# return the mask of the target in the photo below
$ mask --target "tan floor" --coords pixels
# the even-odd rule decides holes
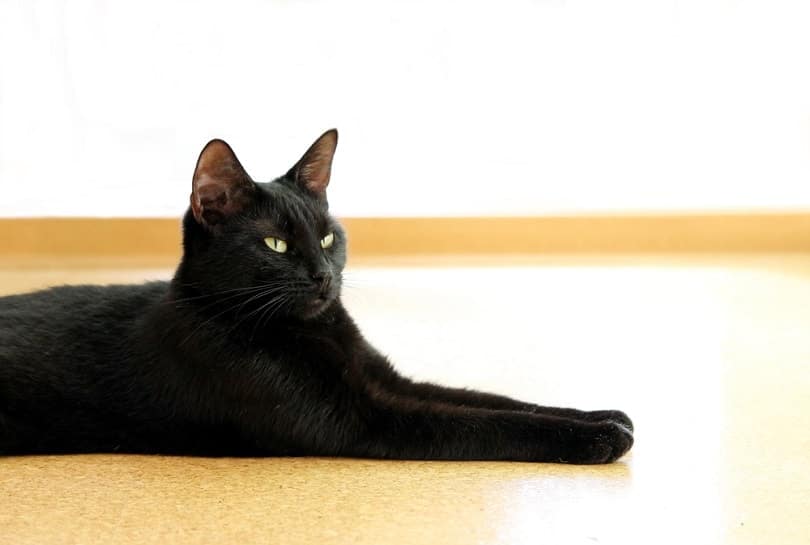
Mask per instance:
[[[637,423],[636,447],[621,463],[598,467],[505,463],[401,463],[359,460],[303,459],[199,459],[122,456],[25,457],[0,459],[0,524],[3,544],[77,543],[408,543],[472,544],[479,543],[649,544],[674,543],[810,544],[810,256],[745,256],[741,257],[589,258],[523,259],[520,266],[498,267],[503,262],[483,262],[480,266],[429,268],[356,267],[349,271],[345,300],[371,339],[410,376],[492,390],[548,404],[625,409]],[[48,270],[0,270],[0,294],[57,283],[128,281],[168,276],[169,270],[89,270],[51,265]]]

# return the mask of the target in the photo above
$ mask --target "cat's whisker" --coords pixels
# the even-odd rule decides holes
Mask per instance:
[[[274,289],[267,289],[255,295],[254,295],[242,303],[236,313],[235,318],[237,318],[245,305],[255,300],[264,298],[265,296],[279,292],[282,290]],[[248,316],[252,315],[251,312]]]
[[[284,308],[284,306],[294,301],[294,299],[288,295],[281,299],[275,304],[269,308],[260,316],[259,320],[260,324],[262,320],[266,320],[265,323],[270,321],[274,316]],[[267,313],[266,317],[263,315]]]
[[[265,309],[256,321],[256,323],[251,333],[250,341],[252,341],[255,335],[256,331],[262,327],[261,325],[266,315],[268,321],[272,318],[275,313],[291,300],[288,296],[283,296],[266,304]]]
[[[259,286],[254,286],[230,289],[201,295],[178,298],[171,298],[166,300],[164,304],[171,304],[196,300],[215,297],[224,294],[232,292],[239,292],[236,296],[241,295],[245,292],[255,291],[257,290],[264,289],[265,286],[261,285]]]
[[[307,286],[309,282],[281,279],[267,281],[255,286],[225,290],[209,295],[215,296],[233,291],[237,292],[218,298],[198,310],[204,311],[211,307],[226,301],[244,297],[248,297],[243,301],[239,301],[204,321],[182,342],[185,342],[206,324],[227,313],[236,309],[235,318],[238,318],[244,306],[254,301],[260,300],[269,295],[277,295],[289,290],[296,291],[300,288]],[[251,312],[245,318],[237,320],[231,330],[232,331],[266,305],[273,302],[273,299],[258,309]]]
[[[238,302],[233,305],[214,315],[204,320],[187,336],[180,342],[181,347],[186,342],[201,328],[207,324],[212,322],[217,318],[239,307],[241,303]]]
[[[269,313],[268,318],[272,317],[274,313],[288,303],[292,298],[287,293],[282,293],[264,304],[260,307],[252,312],[242,320],[235,325],[233,329],[234,329],[241,323],[247,320],[251,316],[261,312],[260,317],[256,320],[252,330],[250,339],[251,343],[255,335],[256,331],[260,326],[264,317]]]
[[[271,282],[265,282],[256,286],[237,288],[191,297],[167,300],[164,304],[169,304],[184,303],[192,301],[197,301],[204,299],[216,298],[215,300],[201,308],[200,310],[206,310],[212,306],[239,297],[248,295],[265,290],[269,288],[277,288],[281,287],[286,288],[292,283],[288,280],[279,279]],[[218,297],[219,295],[228,293],[235,292],[225,297]]]
[[[354,275],[343,273],[341,276],[341,285],[354,288],[361,287],[369,283],[361,278]]]
[[[246,322],[253,316],[257,314],[270,305],[272,305],[279,300],[285,297],[283,293],[279,294],[265,294],[268,295],[274,295],[270,300],[263,303],[257,308],[253,310],[241,319],[237,320],[234,324],[230,329],[230,331],[234,331],[242,324]]]
[[[257,291],[267,289],[265,288],[259,288],[259,289],[247,291],[245,292],[234,294],[224,297],[217,298],[210,302],[196,309],[198,313],[199,312],[204,312],[211,308],[224,303],[227,301],[232,301],[241,297],[249,296]],[[238,299],[236,304],[239,304]]]

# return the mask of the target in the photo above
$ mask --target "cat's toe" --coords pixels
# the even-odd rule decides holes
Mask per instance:
[[[610,456],[608,462],[612,462],[624,456],[632,447],[634,443],[634,437],[632,431],[632,422],[628,419],[628,427],[620,423],[614,423],[618,429],[615,433],[611,441],[612,451]]]
[[[634,426],[632,421],[627,414],[619,410],[601,410],[597,411],[592,411],[588,413],[588,419],[591,421],[607,421],[616,423],[626,428],[630,433],[634,433]]]
[[[595,429],[593,434],[584,441],[579,452],[573,454],[569,462],[583,464],[602,464],[614,462],[630,450],[634,441],[633,435],[624,425],[613,422],[604,422]]]

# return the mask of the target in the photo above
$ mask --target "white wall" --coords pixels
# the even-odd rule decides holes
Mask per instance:
[[[0,0],[0,215],[175,216],[185,208],[195,156],[209,137],[228,139],[253,177],[264,181],[285,171],[321,131],[335,125],[342,131],[330,197],[336,213],[349,216],[400,215],[534,214],[713,209],[810,209],[810,2],[660,0],[579,2],[434,0],[399,2],[373,0],[229,1]]]

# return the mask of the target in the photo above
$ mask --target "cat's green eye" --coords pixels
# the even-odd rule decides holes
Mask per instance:
[[[272,237],[266,237],[264,240],[268,247],[276,252],[281,253],[285,253],[287,250],[287,243],[283,240],[278,238]]]
[[[323,249],[325,249],[329,248],[333,245],[334,241],[334,233],[330,233],[320,240],[320,244]]]

